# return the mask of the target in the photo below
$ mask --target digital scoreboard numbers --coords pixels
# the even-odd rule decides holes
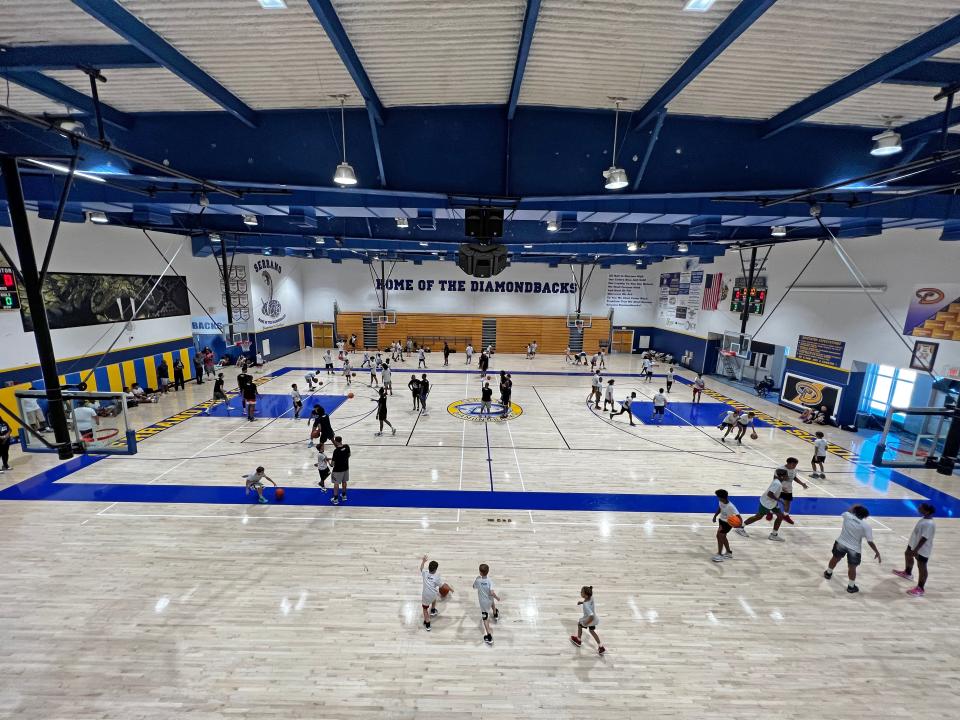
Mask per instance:
[[[745,281],[742,277],[736,279],[731,297],[730,312],[742,313],[746,303],[749,314],[763,315],[767,293],[766,278],[756,278],[753,286],[748,294]]]
[[[11,268],[0,266],[0,310],[19,310],[20,306],[19,294],[15,276]]]

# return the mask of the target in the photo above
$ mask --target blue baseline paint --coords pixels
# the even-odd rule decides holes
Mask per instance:
[[[289,395],[269,394],[259,394],[256,400],[256,418],[278,418],[285,417],[293,419],[292,400]],[[304,395],[303,400],[304,405],[300,418],[308,418],[314,406],[322,406],[330,415],[347,400],[347,396],[335,395],[320,395],[308,396]],[[230,399],[228,403],[220,403],[210,408],[207,416],[236,418],[243,413],[240,396],[236,396]]]

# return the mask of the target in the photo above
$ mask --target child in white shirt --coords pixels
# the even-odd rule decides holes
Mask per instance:
[[[578,622],[576,635],[571,635],[570,639],[573,644],[579,648],[582,644],[582,633],[584,629],[587,629],[598,645],[598,654],[603,655],[606,651],[595,629],[599,623],[599,619],[596,613],[592,586],[583,586],[581,589],[581,600],[577,603],[582,609],[582,615]]]
[[[489,645],[493,645],[493,639],[489,619],[491,612],[495,621],[499,618],[499,611],[494,601],[500,601],[500,598],[494,590],[492,582],[488,577],[489,569],[488,565],[484,563],[479,566],[479,575],[473,583],[473,587],[478,593],[478,601],[481,612],[482,623],[485,630],[484,642]]]
[[[922,597],[925,593],[925,585],[928,575],[927,564],[932,551],[935,532],[935,524],[932,517],[936,509],[930,503],[924,502],[919,505],[918,510],[922,517],[917,523],[910,537],[905,553],[905,569],[892,571],[899,577],[912,580],[912,571],[915,559],[919,570],[919,578],[916,586],[906,592],[910,595],[916,597]]]
[[[717,553],[711,558],[715,562],[722,562],[726,559],[733,559],[733,554],[729,544],[728,535],[733,526],[742,527],[743,521],[739,511],[729,498],[728,492],[724,489],[717,489],[715,494],[719,502],[718,507],[713,516],[712,521],[717,522],[719,517],[719,524],[716,536],[718,548]],[[735,518],[733,522],[729,520]]]
[[[812,472],[810,477],[814,479],[825,479],[824,468],[824,463],[826,456],[828,443],[824,438],[824,433],[818,430],[815,434],[817,439],[814,442],[814,451],[813,458],[811,462]],[[819,465],[819,474],[816,470]]]
[[[429,556],[423,555],[420,570],[422,581],[422,596],[421,600],[423,616],[423,625],[426,631],[431,631],[431,624],[430,617],[438,614],[436,603],[439,596],[439,589],[442,584],[442,577],[437,573],[438,567],[438,562],[434,560],[429,562],[427,570],[423,570]]]

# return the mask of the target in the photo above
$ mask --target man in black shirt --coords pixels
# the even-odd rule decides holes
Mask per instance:
[[[181,389],[185,389],[184,366],[181,360],[178,358],[174,360],[173,368],[174,370],[174,388],[177,392]]]
[[[238,387],[241,395],[242,405],[243,409],[246,409],[246,397],[244,393],[244,388],[253,381],[253,377],[246,372],[245,366],[237,376]]]
[[[326,441],[334,439],[334,434],[331,423],[330,417],[321,405],[316,405],[313,409],[310,419],[312,423],[311,439],[307,447],[312,447],[314,443],[314,439],[318,438],[318,448],[320,452],[324,452],[324,448]]]
[[[420,406],[422,414],[426,414],[428,413],[426,401],[431,387],[426,374],[422,374],[419,387],[420,393]]]
[[[333,441],[335,447],[332,454],[332,478],[334,494],[331,500],[332,504],[336,505],[347,500],[347,487],[349,479],[349,467],[350,449],[349,445],[344,444],[341,436],[336,436]]]
[[[484,382],[484,383],[481,393],[482,394],[481,401],[481,416],[484,415],[490,416],[491,412],[492,395],[493,393],[492,388],[490,388],[489,382]],[[481,354],[481,361],[483,357]]]
[[[420,380],[414,375],[412,375],[407,387],[411,390],[413,401],[413,410],[416,411],[420,408]]]
[[[385,424],[391,428],[393,436],[396,434],[396,429],[387,419],[387,396],[385,388],[380,388],[377,401],[378,406],[377,409],[377,419],[379,422],[379,432],[375,433],[378,437],[383,435],[383,428]]]
[[[0,465],[1,463],[0,472],[6,471],[11,469],[9,462],[9,450],[12,438],[11,435],[11,429],[8,423],[0,417]]]
[[[501,384],[501,400],[503,407],[503,417],[507,417],[511,405],[512,387],[512,378],[510,374],[507,374],[504,378]]]
[[[159,391],[165,393],[167,392],[169,385],[169,369],[165,360],[161,360],[161,362],[157,365],[156,369],[159,387]]]

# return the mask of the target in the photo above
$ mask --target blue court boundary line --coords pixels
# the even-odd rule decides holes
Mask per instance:
[[[493,492],[491,464],[491,491],[364,489],[353,488],[350,504],[369,507],[510,510],[530,511],[708,513],[717,508],[714,496],[663,494],[522,492]],[[254,498],[239,487],[84,483],[61,483],[64,478],[107,458],[84,454],[1,491],[0,500],[27,501],[64,501],[130,503],[253,504]],[[920,500],[800,497],[793,501],[792,514],[836,515],[855,503],[865,505],[873,515],[888,517],[915,517]],[[914,492],[935,504],[941,516],[952,517],[960,513],[960,500],[894,470],[882,469],[871,475],[876,479],[887,480]],[[305,488],[287,488],[283,505],[327,505],[327,497],[316,490]],[[259,385],[288,372],[310,368],[283,367],[257,379]],[[593,373],[520,371],[516,374],[545,375],[576,375],[588,377]],[[759,500],[753,496],[738,496],[733,499],[747,509]],[[190,412],[211,404],[207,401],[174,415],[187,419],[198,414]],[[474,374],[472,370],[440,370],[452,374]],[[620,377],[642,377],[632,373],[616,375]],[[152,426],[169,427],[166,420]]]

